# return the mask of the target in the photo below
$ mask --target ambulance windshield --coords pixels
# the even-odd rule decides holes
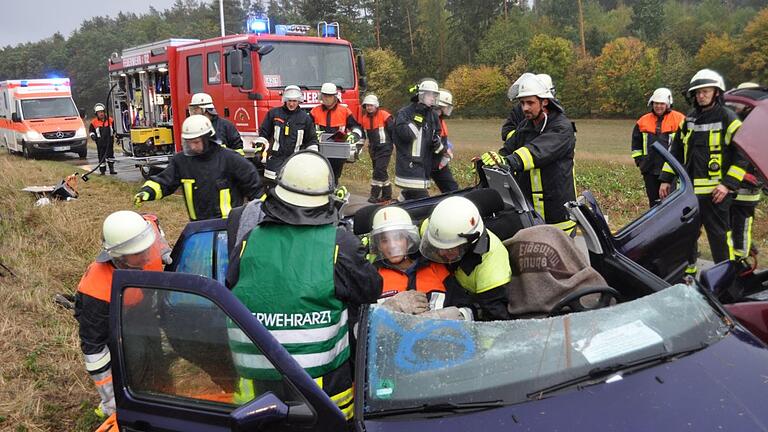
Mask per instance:
[[[266,87],[271,88],[280,88],[290,85],[297,85],[305,89],[313,88],[318,89],[326,82],[331,82],[344,89],[349,89],[355,87],[351,48],[347,45],[293,42],[282,42],[269,41],[270,45],[274,46],[274,51],[261,58],[261,69]]]
[[[58,117],[76,117],[79,115],[76,107],[72,99],[68,97],[57,97],[55,98],[31,99],[26,99],[21,101],[21,107],[24,119],[30,120],[33,119],[40,119]]]

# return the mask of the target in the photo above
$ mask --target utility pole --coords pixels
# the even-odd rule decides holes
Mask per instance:
[[[584,31],[584,21],[582,4],[582,0],[577,0],[578,5],[579,19],[579,29],[581,44],[581,53],[584,58],[586,55],[585,34]]]
[[[219,0],[220,23],[220,24],[221,30],[221,36],[224,37],[225,35],[224,11],[224,9],[223,0]]]

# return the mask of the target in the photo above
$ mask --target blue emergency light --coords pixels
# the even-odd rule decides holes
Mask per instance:
[[[249,32],[257,34],[269,33],[270,26],[270,22],[269,18],[257,17],[249,18],[248,25]]]
[[[318,24],[318,35],[322,37],[338,38],[340,37],[339,32],[339,23],[337,22],[328,23],[328,22],[323,21]]]

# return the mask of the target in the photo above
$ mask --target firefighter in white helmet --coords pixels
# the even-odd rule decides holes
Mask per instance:
[[[318,150],[318,142],[312,117],[300,108],[300,103],[305,99],[301,90],[297,85],[290,85],[285,87],[282,96],[283,105],[270,110],[260,125],[259,132],[260,137],[269,141],[267,149],[267,156],[264,177],[272,184],[282,166],[290,155],[297,151],[307,149]]]
[[[543,73],[541,74],[523,73],[509,88],[507,94],[508,99],[514,104],[514,106],[505,122],[502,126],[501,131],[501,140],[504,142],[511,138],[518,126],[525,118],[522,110],[522,106],[518,103],[517,98],[520,82],[530,76],[534,76],[540,80],[544,85],[550,89],[550,93],[555,97],[556,91],[551,76]]]
[[[648,101],[649,112],[640,117],[634,126],[631,137],[631,148],[632,156],[643,177],[646,193],[649,203],[649,207],[653,207],[659,200],[659,189],[660,183],[658,179],[664,161],[660,153],[653,151],[651,147],[654,142],[658,142],[668,148],[686,115],[672,109],[673,99],[670,89],[661,87],[655,90]]]
[[[508,252],[498,237],[485,227],[478,209],[472,201],[460,196],[453,196],[443,199],[433,210],[426,224],[426,228],[421,240],[420,249],[423,256],[430,260],[446,264],[454,275],[445,282],[447,288],[445,306],[467,307],[475,309],[475,318],[482,320],[501,320],[509,318],[507,289],[512,276]],[[446,318],[465,319],[464,314],[458,315],[455,308],[446,312],[435,311],[436,315]]]
[[[114,167],[114,146],[115,132],[113,119],[107,115],[105,106],[98,102],[94,107],[95,118],[92,119],[89,128],[89,137],[95,142],[97,149],[99,168],[100,175],[104,175],[108,165],[111,176],[117,174]]]
[[[97,388],[101,401],[96,411],[99,416],[108,416],[115,412],[115,403],[112,382],[110,352],[108,347],[109,335],[109,313],[113,273],[115,269],[136,269],[156,271],[162,271],[164,258],[169,263],[170,249],[159,227],[157,219],[154,215],[143,215],[130,211],[118,211],[111,214],[104,220],[102,230],[102,252],[88,268],[78,285],[75,297],[75,317],[79,324],[80,347],[84,355],[86,368]],[[131,314],[146,312],[140,305],[145,299],[138,289],[125,294],[123,301],[126,313]],[[151,338],[147,338],[148,345],[137,346],[131,355],[139,362],[149,361],[149,357],[162,352],[159,346],[151,346]]]
[[[189,106],[189,111],[191,115],[204,115],[210,120],[215,132],[216,140],[227,147],[236,151],[242,155],[244,155],[242,138],[239,132],[231,121],[218,115],[211,96],[206,93],[197,93],[192,96]]]
[[[314,358],[304,368],[321,386],[348,419],[353,416],[352,374],[349,330],[359,305],[375,302],[381,294],[382,280],[375,268],[365,257],[365,249],[358,238],[345,228],[338,225],[335,182],[330,164],[326,158],[314,151],[301,151],[289,156],[276,178],[277,185],[269,191],[264,202],[255,201],[235,211],[228,223],[228,233],[233,240],[230,247],[227,283],[233,293],[262,323],[269,330],[279,335],[289,353]],[[229,332],[235,367],[241,379],[234,397],[237,404],[253,399],[254,381],[261,385],[271,381],[280,386],[281,378],[271,366],[264,366],[257,360],[263,354],[251,344],[236,343],[241,336],[238,329],[232,326]],[[284,316],[303,317],[292,321],[279,318]]]
[[[534,75],[529,74],[520,78],[517,98],[521,105],[525,119],[499,152],[488,152],[482,155],[481,160],[485,165],[501,165],[508,166],[517,179],[521,189],[536,210],[547,222],[560,228],[570,235],[575,235],[575,223],[570,218],[564,206],[567,202],[575,200],[574,164],[575,136],[573,124],[565,115],[562,108],[547,85]]]
[[[444,149],[440,156],[433,159],[433,168],[430,176],[433,181],[440,191],[444,193],[455,191],[459,189],[458,183],[455,180],[451,170],[449,164],[453,157],[453,145],[448,136],[448,131],[445,119],[451,115],[453,110],[453,96],[451,92],[445,89],[440,89],[437,106],[433,107],[438,114],[440,125],[440,136]]]
[[[724,106],[723,97],[725,90],[725,84],[721,75],[711,69],[702,69],[692,77],[686,96],[692,102],[693,108],[688,114],[679,131],[672,142],[670,151],[684,166],[694,185],[694,192],[698,198],[702,224],[706,232],[714,262],[735,260],[729,214],[731,205],[735,194],[746,173],[748,163],[732,143],[732,139],[742,122],[732,110]],[[675,174],[669,164],[664,163],[660,177],[661,184],[659,194],[663,201],[671,192]],[[698,253],[696,241],[690,247],[689,264],[685,273],[694,274],[698,271],[695,265]]]
[[[200,115],[192,115],[183,122],[181,135],[183,151],[174,155],[165,170],[146,181],[134,198],[134,203],[139,207],[143,201],[159,200],[171,194],[181,186],[189,219],[193,221],[207,219],[226,218],[233,207],[242,205],[245,201],[257,198],[261,195],[262,185],[258,174],[253,164],[232,150],[221,146],[213,140],[215,132],[207,117]]]
[[[376,203],[387,202],[392,199],[392,187],[389,179],[388,168],[393,149],[392,136],[394,124],[394,119],[388,111],[380,107],[378,97],[373,94],[367,94],[362,103],[363,112],[360,120],[365,136],[373,167],[370,196],[367,202]]]
[[[417,85],[412,88],[414,94],[410,104],[400,109],[396,115],[393,139],[396,151],[395,170],[395,184],[402,189],[401,193],[402,199],[413,199],[427,197],[429,194],[428,189],[431,182],[430,177],[435,159],[440,159],[444,150],[440,134],[440,120],[433,107],[437,106],[439,97],[439,87],[437,82],[430,78],[425,78]]]
[[[335,133],[340,132],[346,135],[347,141],[351,144],[355,144],[361,141],[363,137],[363,131],[360,125],[356,120],[352,112],[347,106],[340,103],[339,97],[339,90],[336,84],[328,82],[321,86],[320,94],[322,103],[314,107],[310,112],[314,122],[318,136],[323,133]],[[333,169],[335,181],[338,183],[342,173],[345,159],[330,159]]]

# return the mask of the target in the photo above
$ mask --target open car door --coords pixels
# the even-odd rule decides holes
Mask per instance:
[[[612,233],[600,208],[593,195],[588,190],[582,195],[594,217],[593,228],[607,240],[603,246],[614,249],[631,260],[671,283],[679,281],[684,273],[691,245],[695,243],[699,233],[700,217],[697,199],[693,191],[692,182],[681,164],[659,143],[654,143],[651,151],[658,151],[674,170],[678,178],[677,188],[667,198],[615,233]]]
[[[768,179],[768,147],[766,144],[766,125],[768,125],[768,99],[764,99],[755,103],[754,107],[734,136],[734,141],[753,166],[758,170],[763,179]]]
[[[114,274],[110,312],[110,346],[118,423],[123,431],[241,431],[301,430],[338,431],[346,426],[342,413],[291,356],[232,293],[217,281],[203,276],[179,273],[118,270]],[[248,351],[259,353],[251,356],[261,365],[274,368],[278,372],[274,380],[242,380],[232,363],[231,343],[251,345]],[[176,325],[181,322],[195,325]]]

